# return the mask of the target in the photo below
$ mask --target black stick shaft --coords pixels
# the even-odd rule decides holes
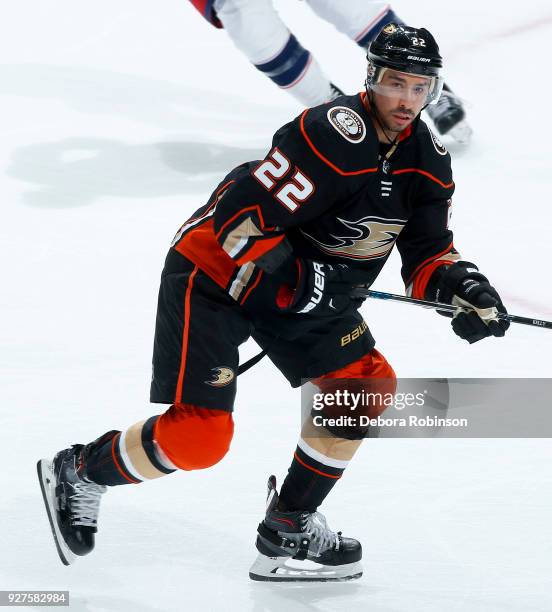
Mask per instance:
[[[238,376],[242,374],[251,368],[255,365],[266,355],[266,351],[264,350],[253,357],[244,363],[239,365],[237,374]]]
[[[395,294],[358,288],[352,291],[353,297],[369,298],[396,301],[416,305],[421,307],[435,309],[450,312],[454,312],[458,309],[454,305],[431,301],[412,298]],[[548,329],[552,329],[552,322],[533,318],[525,317],[509,314],[498,313],[498,318],[507,320],[513,323],[515,323]]]
[[[453,313],[458,309],[454,305],[412,298],[395,294],[358,288],[351,293],[352,297],[369,298],[396,301],[410,304],[426,308],[435,309]],[[507,320],[514,323],[538,327],[548,329],[552,329],[552,322],[543,320],[525,317],[509,314],[498,313],[498,318]],[[262,351],[238,367],[238,376],[242,374],[258,363],[265,355],[266,355],[266,351]]]

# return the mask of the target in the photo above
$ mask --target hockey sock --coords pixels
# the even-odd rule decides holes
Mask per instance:
[[[265,63],[255,64],[256,68],[264,73],[277,85],[281,87],[286,87],[291,85],[301,74],[305,70],[310,58],[310,53],[301,45],[293,34],[290,34],[288,41],[282,50],[273,58]]]
[[[113,486],[135,483],[160,477],[175,471],[175,466],[168,460],[154,440],[153,435],[154,426],[159,416],[154,416],[149,419],[135,424],[125,431],[109,431],[84,448],[84,463],[85,477],[99,484]]]
[[[360,445],[367,432],[365,428],[356,426],[352,427],[322,428],[316,426],[312,418],[307,418],[303,424],[300,437],[293,461],[281,489],[279,510],[302,510],[315,511],[339,479]],[[312,381],[323,394],[331,394],[344,389],[357,393],[363,391],[372,394],[376,397],[387,393],[394,394],[396,387],[395,373],[384,357],[375,348],[358,360]],[[371,418],[378,416],[386,408],[383,403],[377,402],[364,407],[365,414]],[[333,404],[328,404],[329,411],[327,416],[336,416],[340,413],[333,413]]]
[[[278,86],[289,91],[293,95],[304,105],[312,106],[323,103],[335,97],[336,93],[327,77],[323,73],[318,63],[309,51],[302,46],[294,35],[290,34],[288,41],[282,50],[275,56],[265,63],[256,63],[255,67],[266,75]]]
[[[360,445],[361,440],[351,440],[334,437],[323,438],[305,437],[305,433],[311,433],[315,430],[308,431],[309,425],[305,425],[297,446],[292,463],[280,491],[279,509],[283,511],[302,510],[315,511],[341,477],[350,460]]]
[[[310,107],[326,102],[336,97],[336,92],[310,52],[302,46],[284,23],[273,5],[272,0],[239,1],[227,0],[215,0],[215,10],[227,33],[235,44],[247,57],[252,64],[280,87],[287,90],[291,94],[304,106]]]
[[[278,510],[284,511],[307,510],[313,513],[323,501],[336,483],[340,479],[344,469],[328,466],[313,459],[307,455],[297,446],[292,463],[280,491]]]

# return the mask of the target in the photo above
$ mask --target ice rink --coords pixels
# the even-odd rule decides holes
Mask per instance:
[[[552,451],[549,439],[407,439],[366,441],[322,508],[332,528],[362,540],[364,576],[354,583],[311,585],[262,584],[248,580],[257,523],[263,518],[266,477],[273,472],[281,484],[297,441],[300,397],[266,359],[240,379],[235,415],[236,432],[231,451],[223,462],[208,471],[178,474],[142,485],[114,488],[103,498],[96,552],[68,568],[58,561],[35,475],[35,461],[75,442],[86,443],[109,429],[122,429],[160,410],[148,403],[152,341],[159,276],[173,234],[234,165],[266,154],[274,131],[300,112],[300,106],[250,66],[224,33],[211,28],[184,0],[96,2],[21,0],[3,8],[0,23],[0,285],[1,441],[0,589],[69,589],[72,612],[218,611],[527,612],[552,610]],[[548,0],[438,2],[397,0],[392,6],[406,22],[433,30],[445,57],[447,79],[465,101],[475,136],[468,149],[450,144],[456,185],[453,220],[456,247],[492,280],[512,313],[552,319],[551,256],[550,49],[552,9]],[[447,320],[423,309],[368,301],[362,310],[380,349],[402,377],[551,377],[551,332],[513,325],[506,337],[469,345],[453,335]],[[336,84],[350,93],[361,90],[365,67],[364,53],[297,0],[274,0],[282,16]],[[395,254],[373,287],[384,291],[403,292]],[[243,346],[243,359],[257,351],[255,344]]]

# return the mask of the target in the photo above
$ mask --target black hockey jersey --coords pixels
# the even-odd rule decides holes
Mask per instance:
[[[232,171],[219,185],[206,205],[201,208],[179,229],[172,246],[197,265],[248,310],[262,309],[274,303],[278,282],[255,262],[264,261],[276,268],[290,253],[313,260],[347,264],[362,272],[363,284],[369,285],[374,281],[396,243],[402,258],[402,276],[409,293],[420,298],[435,267],[460,259],[453,246],[453,236],[448,226],[449,210],[454,187],[449,153],[419,117],[402,133],[394,151],[386,158],[390,148],[380,145],[370,114],[365,93],[353,96],[344,96],[324,105],[309,109],[274,133],[271,149],[264,159],[245,163]]]

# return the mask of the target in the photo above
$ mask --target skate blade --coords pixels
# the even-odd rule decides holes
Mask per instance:
[[[454,140],[460,144],[465,145],[469,144],[473,133],[472,129],[465,120],[462,120],[452,128],[448,131],[447,135],[451,136]]]
[[[268,557],[260,553],[248,572],[250,579],[257,581],[284,582],[341,582],[360,578],[363,572],[361,562],[356,562],[338,566],[329,566],[316,563],[309,560],[301,561],[295,560],[288,557]]]
[[[76,560],[77,556],[68,548],[63,539],[56,519],[57,503],[55,495],[55,478],[52,469],[52,463],[47,459],[38,460],[37,467],[38,477],[44,502],[51,528],[54,540],[59,557],[63,564],[67,566],[72,564]]]

